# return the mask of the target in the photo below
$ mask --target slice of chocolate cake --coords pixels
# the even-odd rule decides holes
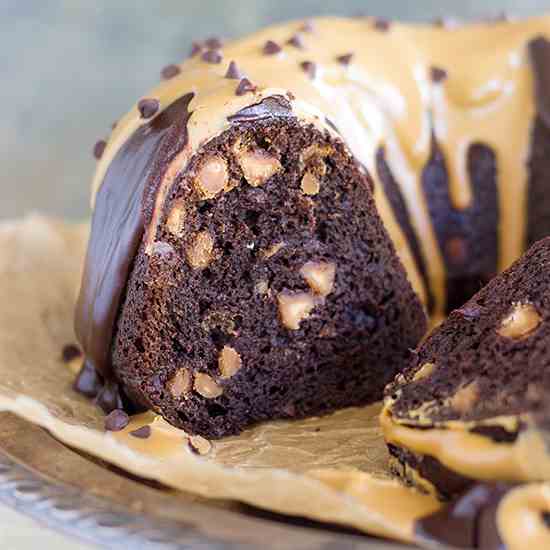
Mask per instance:
[[[476,480],[530,481],[550,479],[550,404],[547,397],[550,387],[550,239],[546,238],[533,245],[528,252],[509,269],[496,278],[461,308],[453,312],[447,320],[428,337],[415,354],[411,367],[388,386],[381,420],[396,472],[409,482],[425,486],[432,484],[444,497],[456,494]]]

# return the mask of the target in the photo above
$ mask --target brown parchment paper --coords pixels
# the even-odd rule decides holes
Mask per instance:
[[[0,223],[0,410],[9,410],[47,429],[61,441],[114,464],[138,476],[156,480],[170,487],[212,498],[231,499],[283,513],[352,526],[372,534],[407,541],[413,540],[413,519],[438,509],[439,505],[433,497],[412,492],[390,478],[387,467],[387,455],[377,420],[379,406],[343,410],[329,416],[298,421],[265,423],[247,431],[243,435],[215,442],[207,456],[200,456],[190,451],[187,435],[151,413],[136,416],[124,432],[106,433],[103,428],[104,416],[93,403],[74,392],[71,387],[78,364],[67,365],[60,360],[63,345],[75,342],[72,319],[88,231],[87,225],[69,225],[34,214],[20,221]],[[151,426],[151,437],[145,440],[132,437],[129,432],[144,425]]]

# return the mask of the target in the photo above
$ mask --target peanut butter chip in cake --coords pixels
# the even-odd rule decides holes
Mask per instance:
[[[283,241],[275,243],[263,251],[262,252],[262,256],[265,258],[269,258],[273,256],[283,248],[287,244]]]
[[[320,188],[320,183],[317,177],[310,172],[306,172],[303,177],[301,183],[301,188],[303,193],[307,195],[315,195],[319,192]]]
[[[520,339],[529,335],[536,330],[542,321],[541,317],[534,305],[527,303],[515,303],[512,310],[502,321],[500,327],[497,331],[500,336],[512,339]]]
[[[181,237],[183,234],[184,225],[187,214],[186,208],[184,203],[182,199],[178,199],[174,201],[166,220],[166,227],[170,233],[176,237]]]
[[[195,186],[203,198],[212,198],[226,188],[229,182],[229,178],[227,164],[225,160],[219,156],[214,156],[206,161],[199,170],[195,180]]]
[[[193,452],[202,456],[207,455],[212,449],[212,444],[210,441],[199,435],[193,435],[189,437],[188,442],[189,447]]]
[[[223,394],[223,388],[218,385],[212,377],[205,373],[199,373],[195,375],[194,386],[195,391],[205,398],[209,399],[213,399],[218,397]]]
[[[427,378],[434,372],[435,368],[435,364],[431,363],[424,363],[420,368],[414,375],[413,377],[413,381],[417,381],[420,380]]]
[[[206,267],[210,264],[213,254],[214,242],[212,237],[208,231],[203,231],[196,234],[192,242],[186,251],[186,257],[190,266],[195,269],[202,269]]]
[[[318,301],[311,294],[302,292],[282,292],[277,296],[280,317],[284,326],[291,330],[298,330],[302,321],[308,318]]]
[[[257,187],[263,184],[270,178],[282,169],[282,166],[278,159],[261,149],[252,149],[254,150],[244,151],[237,155],[238,162],[243,172],[244,177],[251,186]]]
[[[333,290],[336,271],[336,265],[331,262],[308,262],[300,269],[300,273],[314,292],[324,297],[328,296]]]
[[[176,398],[185,397],[191,392],[192,388],[192,376],[189,370],[185,368],[180,368],[172,377],[166,384],[167,389],[172,396]]]
[[[242,365],[242,361],[241,357],[237,351],[233,348],[229,346],[224,346],[222,350],[219,355],[218,362],[221,375],[222,378],[226,379],[230,378],[236,374],[240,369]]]
[[[464,414],[468,412],[472,409],[479,397],[479,390],[476,382],[472,382],[458,390],[451,399],[450,404],[452,408],[461,413]]]

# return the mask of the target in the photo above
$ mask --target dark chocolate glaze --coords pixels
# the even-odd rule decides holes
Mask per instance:
[[[233,115],[228,117],[228,121],[232,123],[247,122],[267,119],[277,117],[294,117],[290,103],[285,97],[278,95],[274,95],[266,98],[256,104],[245,107]]]
[[[75,327],[77,337],[87,357],[87,373],[92,366],[106,380],[112,379],[111,346],[119,308],[136,252],[144,235],[147,214],[144,210],[144,197],[156,192],[169,162],[187,143],[187,123],[191,115],[187,109],[194,94],[186,94],[148,123],[138,128],[117,153],[110,165],[96,197],[92,226],[79,297],[76,310]],[[119,404],[112,386],[107,384],[108,390],[100,401]]]
[[[380,147],[376,154],[376,161],[377,173],[387,198],[398,223],[402,230],[407,240],[415,261],[418,270],[422,278],[427,295],[427,304],[428,312],[432,312],[434,304],[433,294],[431,291],[425,261],[421,251],[420,243],[411,222],[409,211],[405,202],[399,186],[394,177],[386,161],[384,147]]]
[[[499,534],[496,521],[497,508],[502,498],[515,485],[500,483],[492,484],[476,484],[462,495],[448,505],[433,514],[417,520],[415,527],[416,541],[432,548],[452,546],[458,548],[462,548],[486,550],[504,550],[504,545]]]
[[[432,149],[430,158],[422,174],[422,185],[432,223],[446,268],[447,312],[459,307],[484,285],[492,279],[497,272],[498,264],[498,235],[499,213],[496,158],[493,150],[487,145],[480,143],[472,144],[467,151],[467,168],[472,188],[472,202],[469,207],[461,210],[455,209],[451,200],[449,186],[449,179],[444,156],[434,137],[432,141]]]
[[[550,41],[542,37],[538,37],[529,43],[529,50],[535,85],[534,89],[536,113],[532,131],[529,163],[529,177],[527,197],[527,244],[530,245],[544,237],[550,234],[550,199],[548,191],[548,182],[550,178]]]

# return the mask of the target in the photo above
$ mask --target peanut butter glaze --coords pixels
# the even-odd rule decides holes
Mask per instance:
[[[471,208],[473,195],[466,165],[469,147],[480,142],[495,151],[498,166],[499,208],[499,269],[506,268],[524,249],[526,164],[529,147],[530,127],[536,111],[533,77],[529,60],[528,44],[531,40],[550,31],[550,18],[543,17],[514,22],[481,22],[450,29],[426,25],[403,25],[395,23],[383,31],[369,19],[324,18],[313,20],[311,32],[304,32],[302,23],[294,22],[263,30],[248,38],[230,44],[221,49],[222,58],[219,64],[206,63],[199,54],[179,66],[181,72],[152,91],[147,97],[158,99],[161,111],[183,94],[191,91],[195,94],[189,109],[196,112],[189,126],[189,154],[227,127],[229,117],[238,111],[269,96],[292,94],[289,100],[295,115],[328,128],[335,126],[358,160],[364,164],[376,181],[376,151],[384,146],[388,166],[398,182],[424,257],[436,313],[444,311],[446,270],[422,188],[422,173],[431,155],[431,136],[435,137],[444,155],[449,178],[450,205],[458,213]],[[413,283],[421,295],[426,296],[407,242],[381,186],[376,184],[375,192],[380,211]],[[99,164],[93,187],[95,195],[116,152],[144,121],[135,107],[116,127]],[[236,61],[240,71],[251,81],[254,91],[236,96],[237,81],[225,77],[230,61]],[[283,46],[282,50],[266,56],[264,46],[269,40]],[[286,43],[297,34],[301,37],[302,49]],[[340,63],[339,58],[352,52],[349,63]],[[304,71],[306,62],[314,63],[315,71]]]

